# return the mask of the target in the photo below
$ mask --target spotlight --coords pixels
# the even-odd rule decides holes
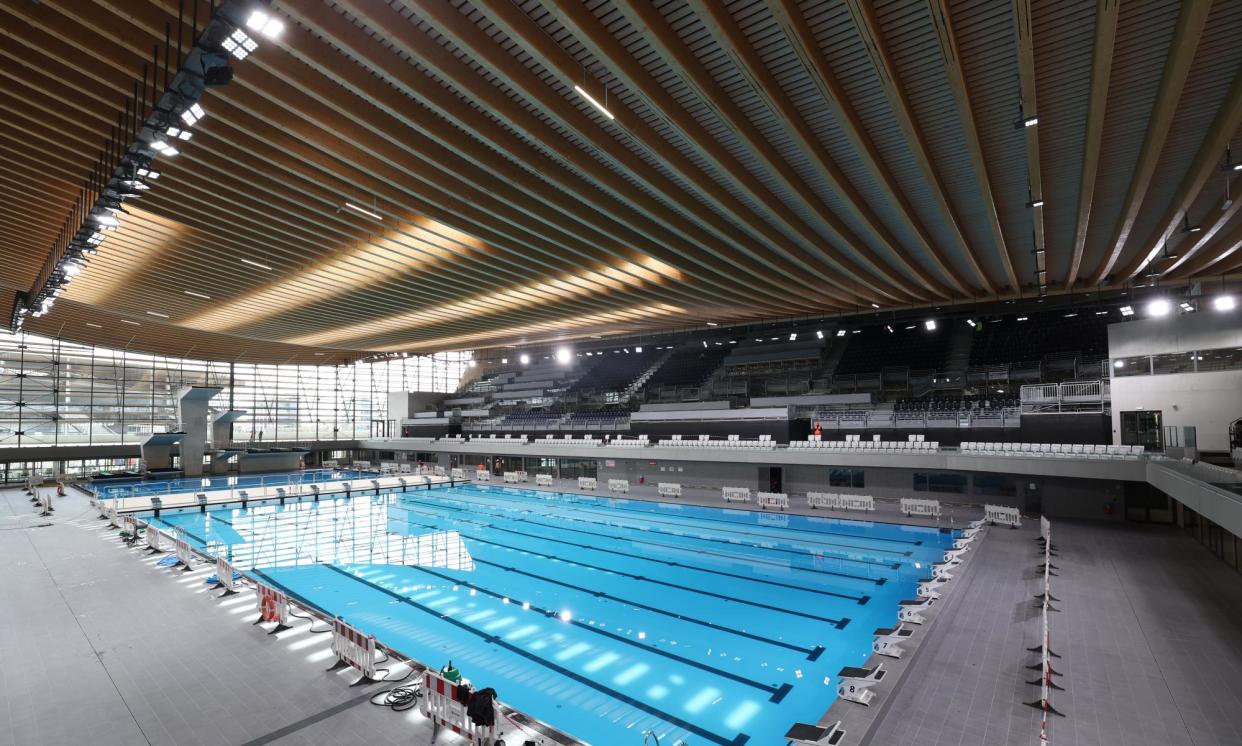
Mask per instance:
[[[1131,317],[1134,313],[1133,307],[1129,305],[1126,305],[1119,308],[1119,312],[1121,313],[1123,317]]]
[[[924,326],[926,330],[930,331],[934,331],[937,327],[937,322],[933,319],[929,319],[924,322]]]
[[[528,365],[530,361],[530,356],[524,353],[519,356],[519,361],[521,365]]]
[[[642,353],[643,351],[643,347],[641,346],[637,346],[633,349],[635,353]]]
[[[235,29],[232,34],[224,39],[221,43],[222,47],[240,61],[244,59],[251,53],[257,49],[257,44],[242,29]],[[261,13],[259,10],[252,17]]]
[[[1124,360],[1114,360],[1113,367],[1117,369],[1123,368],[1125,364]]]
[[[873,309],[879,309],[880,307],[879,305],[873,302],[873,303],[870,304]]]
[[[817,339],[822,339],[824,338],[824,334],[822,330],[818,330],[817,329],[816,334]]]
[[[262,34],[269,39],[273,39],[279,36],[282,32],[284,27],[283,22],[276,18],[270,16],[262,10],[256,10],[251,14],[246,23],[247,27],[254,31]]]
[[[789,341],[795,341],[797,338],[797,333],[791,333],[789,336]]]
[[[203,109],[198,103],[194,103],[189,107],[180,113],[180,117],[185,126],[189,127],[194,125],[206,115]]]
[[[1072,318],[1077,316],[1079,314],[1075,311],[1071,311],[1064,314],[1064,318]]]
[[[1031,208],[1042,207],[1044,206],[1044,200],[1041,198],[1030,201],[1026,205]]]
[[[846,330],[842,329],[838,331],[836,335],[838,337],[842,337],[846,335]]]
[[[1213,299],[1213,308],[1217,311],[1225,312],[1234,310],[1236,306],[1235,298],[1231,295],[1221,295]]]
[[[170,126],[165,130],[165,134],[170,138],[178,139],[186,142],[192,138],[192,134],[189,130],[176,127],[177,126]]]
[[[975,328],[976,324],[976,323],[973,319],[969,319],[965,322],[972,328]]]
[[[1170,303],[1164,299],[1156,299],[1147,304],[1146,310],[1147,314],[1153,317],[1162,317],[1168,315],[1171,309]]]
[[[137,176],[147,179],[156,180],[160,177],[160,172],[144,167],[139,167],[136,172]]]
[[[1182,301],[1179,306],[1183,313],[1196,311],[1193,305],[1186,301]]]
[[[555,353],[556,361],[562,365],[566,365],[570,362],[572,355],[569,349],[565,347],[559,347]]]
[[[1028,320],[1027,316],[1016,317],[1016,321],[1020,322],[1024,322]]]

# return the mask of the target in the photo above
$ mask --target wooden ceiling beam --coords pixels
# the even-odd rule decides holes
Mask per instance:
[[[1225,149],[1242,124],[1242,67],[1235,72],[1232,83],[1217,111],[1211,126],[1203,139],[1193,162],[1184,174],[1176,192],[1147,240],[1139,247],[1140,251],[1117,273],[1121,279],[1132,279],[1156,260],[1163,246],[1182,226],[1190,221],[1189,211],[1211,177],[1219,173]],[[1174,263],[1159,272],[1165,275],[1190,258],[1198,247],[1197,243],[1182,254]]]
[[[642,3],[629,5],[622,3],[617,7],[635,29],[645,29],[648,43],[656,46],[665,62],[698,94],[698,98],[724,120],[769,175],[798,200],[844,250],[857,252],[858,259],[844,255],[839,248],[831,251],[833,263],[846,269],[860,263],[863,269],[901,292],[896,299],[903,302],[916,298],[926,299],[922,289],[913,287],[907,277],[894,273],[886,260],[880,258],[854,230],[828,208],[712,78],[653,6]],[[710,158],[717,170],[730,175],[735,185],[755,193],[770,210],[779,196],[758,188],[755,176],[743,170],[707,129],[684,109],[641,64],[637,64],[627,50],[590,10],[576,1],[556,0],[557,19],[594,56],[603,62],[644,104],[673,124],[688,143],[693,143],[700,156]],[[787,224],[796,219],[786,206],[778,204]],[[839,182],[833,187],[841,193]],[[858,280],[852,269],[849,276]],[[878,296],[871,301],[886,300]]]
[[[1105,258],[1095,273],[1091,285],[1100,285],[1110,276],[1129,239],[1135,221],[1146,197],[1180,100],[1212,2],[1188,2],[1182,4],[1152,112],[1149,119],[1140,156],[1130,179],[1122,209],[1112,232]]]
[[[512,55],[453,7],[436,0],[413,0],[406,4],[417,12],[418,16],[530,102],[611,163],[613,167],[659,195],[715,234],[719,240],[739,247],[803,294],[820,295],[835,308],[862,303],[860,292],[843,286],[840,280],[820,281],[807,269],[801,271],[774,260],[772,254],[791,260],[805,253],[764,221],[757,221],[749,209],[720,186],[706,179],[688,159],[644,127],[626,131],[674,172],[682,176],[697,194],[715,208],[705,210],[687,191],[624,147],[601,123],[602,116],[584,111],[591,106],[584,102],[573,104],[525,67],[515,64]],[[494,86],[472,71],[467,75],[445,76],[460,92],[478,101]],[[434,55],[428,53],[425,40],[420,48],[405,48],[423,64],[434,69],[442,69],[433,57],[450,57],[437,46]],[[354,10],[365,5],[369,13],[390,8],[380,0],[342,0],[342,4]],[[739,228],[753,240],[761,241],[764,249],[756,250],[753,244],[738,244]],[[548,136],[546,126],[526,134],[543,142]],[[510,126],[519,127],[519,123],[493,108],[492,112]],[[391,36],[399,32],[390,26],[378,26]],[[731,223],[722,216],[729,215],[741,222]],[[831,296],[824,292],[828,287],[838,288]],[[579,79],[576,74],[564,82]],[[411,21],[401,22],[413,29]]]
[[[751,278],[752,300],[770,308],[773,303],[790,305],[787,289],[769,278],[768,266],[670,209],[576,148],[548,138],[536,148],[545,126],[533,114],[490,86],[476,92],[482,105],[510,124],[512,129],[496,126],[496,122],[458,96],[445,96],[443,86],[396,55],[398,49],[412,55],[432,42],[390,7],[370,7],[359,18],[390,35],[393,47],[381,45],[363,29],[342,21],[340,16],[322,4],[282,2],[282,10],[385,77],[398,90],[477,138],[527,172],[508,172],[510,180],[521,183],[536,194],[548,195],[545,183],[588,205],[584,213],[605,216],[613,222],[604,224],[602,229],[661,260],[707,279],[724,301],[732,296],[737,271]],[[308,65],[392,109],[391,92],[368,71],[330,66],[324,61],[332,49],[326,45],[310,46],[291,28],[286,30],[287,50]],[[446,81],[473,78],[473,72],[460,61],[442,54],[421,62]],[[469,147],[470,138],[450,137],[445,147]],[[479,156],[477,150],[462,155],[489,161],[493,167],[504,169],[493,156]],[[793,306],[803,305],[801,298],[794,298]],[[555,196],[543,196],[551,202],[559,201]],[[807,302],[820,303],[814,295]]]
[[[970,267],[987,295],[996,295],[997,290],[978,258],[932,156],[931,149],[925,139],[895,65],[890,55],[872,4],[869,0],[846,0],[857,31],[862,40],[883,91],[915,162],[927,185],[945,226],[950,233],[958,251]],[[997,250],[1004,251],[1003,237]]]
[[[796,0],[781,0],[770,5],[770,10],[782,28],[794,51],[800,59],[811,81],[815,84],[834,119],[898,216],[918,239],[927,257],[948,283],[966,297],[973,297],[976,292],[942,254],[926,227],[921,222],[909,199],[894,177],[851,106],[849,100],[821,52]]]
[[[1242,233],[1242,223],[1229,230],[1229,226],[1242,210],[1242,200],[1235,200],[1231,206],[1225,210],[1213,225],[1204,229],[1198,238],[1167,272],[1170,277],[1179,280],[1218,272],[1220,264],[1231,255],[1234,251],[1220,248],[1234,246],[1238,242],[1231,237]],[[1238,177],[1233,185],[1242,187],[1242,177]]]
[[[1000,219],[990,176],[975,118],[974,110],[963,70],[961,58],[953,25],[948,0],[928,0],[929,12],[935,29],[944,67],[957,111],[958,119],[978,187],[986,221],[991,232],[994,244],[999,254],[1011,291],[1017,292],[1022,285],[1016,273]]]
[[[1079,201],[1071,260],[1065,286],[1072,290],[1077,283],[1096,195],[1096,181],[1102,148],[1120,0],[1097,0],[1090,89],[1079,193]]]
[[[1046,242],[1043,209],[1044,191],[1039,153],[1039,126],[1023,126],[1023,130],[1026,158],[1029,196],[1032,203],[1030,210],[1034,248],[1036,259],[1037,284],[1041,293],[1046,291]],[[1020,96],[1020,120],[1024,122],[1037,114],[1033,27],[1030,0],[1013,0],[1013,24],[1016,36],[1017,62]],[[1040,255],[1045,259],[1041,270]]]

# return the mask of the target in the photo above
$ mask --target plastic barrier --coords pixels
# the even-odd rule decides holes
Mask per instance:
[[[490,481],[490,472],[486,470],[476,470],[476,481]]]
[[[844,667],[838,674],[841,681],[838,687],[838,696],[845,700],[868,706],[876,695],[872,688],[882,680],[886,673],[880,664],[872,668]]]
[[[537,486],[551,487],[553,484],[553,477],[549,474],[537,474],[535,480]]]
[[[873,496],[865,495],[807,492],[807,506],[812,509],[823,508],[841,510],[874,511],[875,505]]]
[[[512,471],[507,471],[503,473],[503,481],[506,483],[516,483],[523,481],[520,472]]]
[[[875,653],[897,659],[901,658],[905,651],[900,645],[913,636],[914,631],[906,628],[900,622],[895,628],[877,628],[874,633],[873,649]]]
[[[611,492],[615,492],[628,493],[630,484],[628,480],[618,479],[608,479],[608,490]]]
[[[593,490],[597,489],[597,479],[592,477],[578,477],[578,489],[586,489]]]
[[[899,601],[899,606],[898,621],[904,623],[918,624],[920,625],[925,623],[925,619],[922,615],[922,611],[930,607],[934,600],[930,598],[918,598]]]
[[[156,527],[149,523],[147,523],[146,534],[147,546],[152,554],[166,551],[163,547],[163,533]]]
[[[457,480],[461,480],[465,479],[465,473],[464,469],[460,468],[452,468],[450,474],[451,478]]]
[[[1021,514],[1019,508],[985,504],[985,519],[990,523],[1010,526],[1012,528],[1017,528],[1021,526]]]
[[[331,649],[341,663],[349,665],[362,673],[363,678],[353,685],[376,680],[375,655],[376,644],[373,636],[365,634],[348,624],[338,617],[333,622],[333,637]]]
[[[420,701],[420,710],[423,716],[432,720],[434,742],[440,727],[448,728],[471,743],[494,743],[497,736],[495,725],[487,726],[476,725],[467,717],[465,705],[458,701],[457,685],[439,675],[429,670],[424,673],[423,696]]]
[[[226,596],[233,595],[237,593],[236,587],[237,583],[234,579],[234,570],[231,564],[222,556],[216,557],[216,576],[219,586],[223,588],[225,592],[219,596],[222,598]]]
[[[756,495],[756,503],[763,509],[774,508],[782,511],[789,507],[789,498],[787,493],[765,492],[758,492]]]
[[[941,518],[941,503],[937,500],[926,500],[907,498],[900,499],[900,509],[902,513],[908,517],[913,515],[928,517]]]
[[[750,489],[745,487],[722,487],[722,496],[725,502],[750,502]]]
[[[660,496],[671,497],[682,497],[682,487],[680,483],[666,483],[662,482],[658,484],[658,493]]]
[[[289,616],[289,603],[287,595],[282,592],[260,582],[256,582],[256,596],[260,617],[255,623],[266,622],[276,623],[279,628],[287,627]]]
[[[183,539],[179,535],[174,539],[175,550],[175,554],[179,564],[183,565],[183,570],[188,570],[192,569],[191,563],[193,554],[188,542]]]
[[[335,469],[339,468],[339,460],[325,460],[321,462],[323,468],[336,470]]]

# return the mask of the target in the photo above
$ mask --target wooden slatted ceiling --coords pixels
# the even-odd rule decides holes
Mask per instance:
[[[1177,260],[1154,262],[1156,271],[1178,281],[1236,274],[1242,267],[1242,200],[1222,208],[1224,183],[1223,142],[1242,159],[1242,6],[1222,0],[1191,9],[1173,0],[1118,4],[1054,0],[1030,4],[1029,38],[1014,14],[1026,2],[795,0],[589,0],[334,0],[277,0],[286,33],[237,65],[233,83],[204,97],[208,115],[177,159],[161,159],[162,177],[50,314],[27,325],[33,331],[145,351],[225,360],[335,362],[374,352],[480,348],[738,321],[1007,298],[1033,293],[1035,235],[1043,230],[1052,293],[1147,279],[1147,258],[1166,236]],[[133,82],[178,11],[175,0],[0,0],[0,314],[33,281]],[[1039,130],[1017,128],[1023,53],[1028,60]],[[1028,208],[1029,162],[1038,166],[1044,209]],[[574,92],[577,84],[604,101],[617,118],[610,120]],[[347,200],[382,214],[380,222],[341,208]],[[1186,210],[1200,233],[1179,230]]]

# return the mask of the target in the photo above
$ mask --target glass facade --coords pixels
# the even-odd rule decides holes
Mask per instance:
[[[178,430],[176,398],[185,386],[218,386],[223,390],[211,401],[212,410],[240,409],[248,413],[234,424],[235,442],[305,441],[361,438],[393,431],[387,423],[388,392],[455,392],[472,355],[468,352],[448,352],[334,366],[284,365],[214,362],[156,356],[71,343],[33,335],[0,333],[0,448],[29,446],[135,444],[151,434]]]

